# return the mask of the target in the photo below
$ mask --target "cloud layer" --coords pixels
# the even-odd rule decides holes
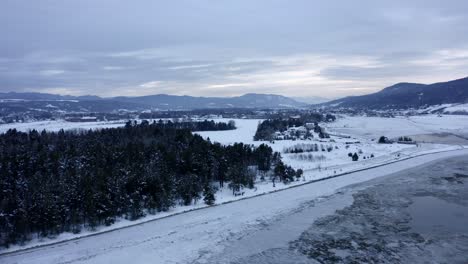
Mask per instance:
[[[282,94],[289,96],[315,96],[336,97],[373,92],[396,82],[404,81],[430,83],[468,76],[468,1],[395,1],[384,3],[380,1],[328,1],[324,3],[303,0],[289,1],[280,0],[240,1],[154,1],[146,0],[134,2],[111,0],[51,1],[4,0],[0,5],[0,91],[31,91],[81,95],[94,94],[104,96],[127,95],[132,96],[161,93],[212,96],[232,96],[249,92]]]

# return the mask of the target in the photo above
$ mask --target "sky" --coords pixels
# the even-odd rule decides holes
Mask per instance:
[[[120,1],[114,0],[1,0],[0,7],[0,92],[39,92],[78,95],[92,94],[107,97],[123,95],[130,96],[161,94],[204,96],[235,96],[247,93],[266,93],[305,98],[315,96],[331,98],[371,93],[398,82],[430,83],[468,77],[468,0],[400,0],[386,1],[364,0],[343,1],[277,0],[173,0],[169,1],[151,0]]]

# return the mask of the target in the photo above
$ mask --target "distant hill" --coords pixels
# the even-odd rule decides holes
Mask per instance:
[[[99,98],[101,97],[91,95],[79,96],[61,95],[45,93],[37,93],[33,92],[21,93],[13,92],[9,92],[7,93],[0,93],[0,100],[32,100],[30,101],[39,100],[99,100],[103,98]]]
[[[137,103],[147,105],[157,108],[164,109],[190,109],[213,108],[286,108],[303,107],[308,104],[298,102],[295,100],[284,96],[268,94],[255,94],[251,93],[236,97],[204,97],[182,96],[168,95],[164,94],[136,97],[115,97],[110,99],[115,100],[115,101]]]
[[[82,96],[59,95],[42,93],[19,93],[11,92],[9,93],[0,93],[0,103],[2,108],[15,109],[21,112],[31,108],[47,111],[52,110],[71,111],[108,112],[121,109],[132,110],[158,109],[167,110],[184,110],[214,108],[289,108],[304,107],[308,105],[306,104],[284,96],[269,94],[247,94],[235,97],[203,97],[183,96],[169,95],[163,94],[134,97],[120,97],[104,98],[92,95]]]
[[[325,106],[334,106],[360,108],[385,109],[408,108],[443,104],[464,103],[468,102],[468,77],[461,79],[445,82],[436,83],[427,85],[415,83],[399,83],[386,88],[376,93],[360,96],[351,96],[335,100],[322,104]]]

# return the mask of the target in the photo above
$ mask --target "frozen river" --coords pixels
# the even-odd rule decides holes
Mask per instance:
[[[321,201],[310,202],[290,214],[270,223],[258,231],[235,241],[229,242],[221,253],[197,263],[358,263],[468,263],[468,182],[468,155],[439,161],[352,186],[341,189],[340,192]],[[323,212],[349,203],[345,208],[314,221],[317,211]]]

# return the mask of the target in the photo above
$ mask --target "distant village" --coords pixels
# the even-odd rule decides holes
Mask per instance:
[[[319,138],[330,138],[330,135],[326,132],[324,128],[318,125],[318,123],[307,123],[303,126],[288,127],[287,130],[281,132],[279,131],[274,132],[273,137],[274,140],[313,140],[314,136],[313,132],[317,133]]]

